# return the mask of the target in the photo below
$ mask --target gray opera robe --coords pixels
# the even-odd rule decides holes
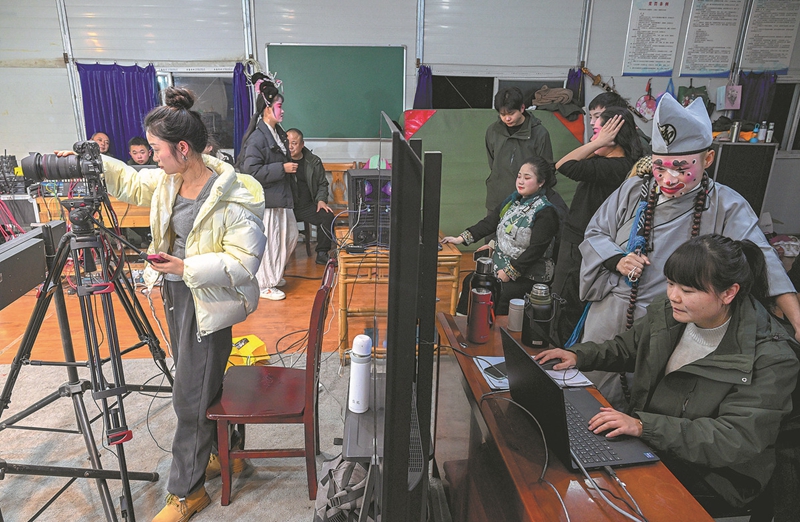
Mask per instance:
[[[603,342],[624,331],[630,293],[630,287],[625,276],[605,269],[603,262],[621,253],[625,253],[641,189],[643,178],[635,177],[629,179],[604,202],[592,218],[586,230],[585,239],[580,246],[582,256],[580,292],[581,299],[592,302],[586,321],[582,341]],[[777,255],[758,226],[758,218],[745,199],[731,188],[711,181],[706,206],[701,218],[699,235],[718,233],[738,240],[748,239],[760,246],[765,255],[768,272],[770,295],[775,296],[796,291]],[[683,196],[658,202],[654,214],[654,227],[652,231],[653,251],[647,253],[650,265],[646,267],[640,279],[635,314],[636,319],[645,315],[645,309],[655,297],[666,292],[666,278],[662,272],[667,259],[680,245],[691,237],[694,200],[698,191],[694,190]],[[617,375],[604,372],[588,372],[588,376],[615,407],[624,407],[624,400]]]

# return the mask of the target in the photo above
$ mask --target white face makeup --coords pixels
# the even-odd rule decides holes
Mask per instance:
[[[701,182],[704,170],[710,162],[706,151],[697,154],[682,156],[663,156],[653,155],[653,174],[662,194],[668,198],[676,198],[688,193]]]

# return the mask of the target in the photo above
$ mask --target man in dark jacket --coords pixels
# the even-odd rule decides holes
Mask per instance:
[[[329,252],[331,248],[332,226],[334,215],[331,209],[327,204],[328,198],[328,183],[321,159],[304,146],[303,133],[299,130],[294,128],[287,131],[291,159],[299,164],[295,176],[291,177],[294,203],[294,211],[295,217],[298,222],[304,221],[317,226],[317,232],[316,263],[325,265],[329,258]]]
[[[552,163],[553,159],[552,147],[549,134],[539,119],[526,111],[521,90],[517,86],[500,90],[495,97],[494,104],[499,114],[498,120],[487,128],[485,140],[489,165],[491,172],[486,181],[487,195],[485,205],[488,213],[492,213],[497,206],[515,190],[515,184],[518,172],[524,161],[532,156],[541,156]]]

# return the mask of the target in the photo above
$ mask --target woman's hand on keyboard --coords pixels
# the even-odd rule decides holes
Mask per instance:
[[[640,420],[608,407],[601,407],[600,412],[590,419],[588,429],[596,434],[601,434],[605,432],[605,436],[608,438],[624,435],[639,437],[642,435],[643,428]]]

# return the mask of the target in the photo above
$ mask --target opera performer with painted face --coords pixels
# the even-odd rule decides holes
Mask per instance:
[[[664,264],[673,252],[690,238],[713,233],[721,234],[737,240],[748,239],[760,247],[766,259],[769,282],[769,294],[797,331],[800,331],[800,309],[794,288],[775,253],[758,227],[758,218],[746,200],[734,190],[712,180],[705,171],[713,162],[711,123],[702,101],[695,101],[685,108],[668,94],[661,99],[653,121],[652,146],[652,168],[641,161],[636,165],[637,175],[630,178],[602,204],[590,221],[580,248],[582,256],[580,295],[582,300],[591,302],[582,341],[603,342],[631,327],[634,320],[644,315],[653,298],[666,290]],[[590,377],[615,407],[624,407],[627,401],[618,375],[591,371]]]

